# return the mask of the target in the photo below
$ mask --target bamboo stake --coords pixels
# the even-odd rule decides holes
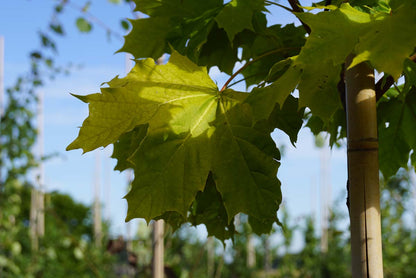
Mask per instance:
[[[328,161],[329,155],[329,149],[326,149],[323,147],[320,152],[321,152],[320,163],[320,178],[321,210],[321,215],[320,219],[321,225],[321,243],[320,241],[321,252],[325,254],[328,250],[328,232],[329,212],[331,200],[331,187],[329,181]]]
[[[37,221],[37,212],[38,196],[38,192],[36,188],[32,188],[31,191],[31,195],[30,216],[30,231],[31,245],[32,251],[36,251],[38,250],[38,246]]]
[[[153,266],[152,264],[153,272],[153,278],[163,278],[164,276],[164,221],[162,220],[158,220],[153,223]],[[156,62],[156,64],[163,64],[164,58],[162,55]]]
[[[101,212],[100,195],[101,179],[100,181],[101,171],[101,164],[100,153],[96,151],[95,158],[95,167],[94,190],[93,213],[94,240],[95,244],[96,247],[101,248],[102,244],[102,227]]]
[[[44,114],[43,110],[44,96],[43,92],[40,92],[38,102],[38,153],[39,159],[38,176],[37,178],[38,182],[37,217],[37,235],[42,238],[45,234],[45,223],[44,206],[45,206],[44,202],[45,182],[43,157],[44,155]]]
[[[215,249],[214,251],[215,245],[214,238],[212,237],[208,237],[206,244],[207,250],[207,277],[209,278],[214,277],[215,263]]]
[[[351,236],[352,270],[352,277],[356,278],[373,277],[383,277],[382,249],[381,240],[379,176],[378,155],[378,147],[376,103],[374,72],[366,63],[362,63],[346,71],[346,101],[348,145],[348,166]],[[350,64],[351,56],[347,64]]]
[[[2,119],[4,111],[4,63],[4,37],[2,36],[0,36],[0,127],[2,124]],[[3,186],[2,181],[1,170],[0,173],[0,190]],[[0,220],[2,218],[1,214],[0,216]],[[2,141],[1,143],[0,141],[0,147],[1,145]],[[1,267],[0,269],[1,271]]]
[[[163,278],[164,276],[164,221],[162,220],[158,220],[153,222],[153,263],[152,265],[153,271],[152,277],[155,278]]]
[[[246,265],[248,269],[251,269],[255,267],[256,263],[256,253],[254,243],[254,238],[252,234],[248,234],[247,237],[247,243],[246,249],[247,247],[247,252]],[[269,248],[266,248],[266,255],[268,251],[267,249]],[[265,260],[267,261],[267,257]]]
[[[4,37],[2,36],[0,36],[0,122],[3,115],[4,111],[3,112],[4,96]]]

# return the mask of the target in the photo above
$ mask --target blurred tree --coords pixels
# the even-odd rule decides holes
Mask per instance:
[[[412,194],[412,186],[409,176],[409,170],[401,169],[397,174],[387,181],[382,181],[382,193],[381,197],[382,215],[383,245],[383,258],[385,262],[384,270],[386,278],[393,277],[403,278],[406,277],[416,277],[416,267],[414,260],[416,257],[416,231],[414,215],[410,213],[412,211],[412,201],[414,200]]]
[[[349,240],[349,232],[344,230],[340,228],[340,222],[345,219],[346,219],[346,215],[343,215],[334,208],[330,213],[328,232],[328,249],[326,253],[321,255],[321,277],[327,278],[332,277],[351,277],[351,272],[350,268],[351,262],[351,258]]]
[[[304,243],[304,247],[300,254],[300,277],[321,277],[320,269],[321,261],[321,254],[319,248],[319,240],[316,234],[315,224],[312,217],[307,217],[305,220],[305,227],[303,230]]]
[[[79,16],[73,20],[80,32],[88,32],[95,25],[105,28],[109,36],[121,37],[122,36],[89,13],[90,1],[84,1],[84,4],[79,6],[71,1],[63,0],[51,4],[52,14],[50,18],[45,21],[47,27],[39,32],[39,46],[29,52],[29,63],[28,71],[21,74],[17,79],[14,85],[6,89],[5,104],[0,120],[0,277],[69,277],[69,273],[74,276],[89,277],[109,277],[111,264],[108,264],[110,258],[104,251],[92,247],[90,243],[92,230],[90,212],[90,208],[73,200],[70,196],[54,192],[47,195],[45,210],[46,214],[46,237],[41,240],[39,251],[35,254],[31,251],[28,232],[29,224],[30,190],[32,186],[29,174],[45,157],[35,157],[32,151],[36,140],[36,126],[35,120],[36,112],[37,92],[47,81],[52,80],[59,74],[68,74],[73,68],[71,64],[64,66],[56,65],[55,59],[58,52],[57,38],[65,35],[65,27],[59,18],[67,8],[78,10]],[[126,31],[130,26],[123,18],[118,29]],[[130,5],[130,1],[126,0],[122,3]]]

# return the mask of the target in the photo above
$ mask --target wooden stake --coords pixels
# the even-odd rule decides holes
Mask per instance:
[[[3,115],[4,111],[3,112],[4,98],[4,37],[2,36],[0,36],[0,120]]]
[[[45,218],[44,211],[45,207],[44,200],[45,184],[44,165],[43,161],[44,151],[44,123],[43,100],[44,96],[43,91],[39,92],[38,107],[38,153],[39,161],[37,181],[38,182],[37,205],[37,233],[39,237],[43,237],[45,233]]]
[[[102,225],[101,212],[100,195],[101,179],[100,181],[101,171],[101,164],[100,153],[96,151],[95,156],[95,167],[94,190],[94,195],[93,210],[94,238],[95,246],[99,248],[101,248],[102,244]]]
[[[256,263],[256,252],[254,244],[254,238],[252,234],[248,234],[247,237],[247,243],[246,249],[247,247],[247,252],[246,265],[248,269],[252,269],[255,267]],[[266,254],[268,253],[267,246],[266,244]],[[268,258],[264,259],[267,260],[267,259]]]
[[[378,147],[376,103],[374,72],[366,63],[362,63],[346,71],[345,77],[346,85],[346,97],[348,152],[348,168],[351,230],[352,277],[356,278],[383,277],[380,213],[379,170],[378,161]],[[349,57],[349,64],[353,57]]]
[[[153,272],[152,277],[155,278],[163,278],[164,276],[164,224],[163,220],[158,220],[153,223],[153,265],[152,263]]]
[[[38,249],[38,233],[37,235],[38,230],[38,226],[37,222],[38,218],[37,215],[38,209],[37,211],[38,199],[38,192],[35,188],[31,188],[31,196],[30,217],[30,231],[31,245],[32,251],[37,251]]]
[[[212,236],[207,238],[206,246],[207,248],[207,278],[214,277],[215,265],[215,244],[214,239]]]

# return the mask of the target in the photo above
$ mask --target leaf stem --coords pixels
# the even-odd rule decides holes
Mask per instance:
[[[245,81],[258,75],[259,74],[254,74],[249,76],[236,81],[228,85],[228,87],[231,87],[237,84],[243,82],[241,81]]]
[[[282,51],[289,50],[298,49],[298,47],[287,47],[285,48],[281,48],[272,50],[254,58],[251,60],[247,62],[238,70],[227,80],[220,91],[220,93],[221,93],[228,88],[228,86],[233,79],[245,69],[250,65],[262,59],[263,58],[268,56]]]

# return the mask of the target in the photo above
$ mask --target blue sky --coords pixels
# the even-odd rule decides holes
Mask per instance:
[[[47,191],[58,190],[71,195],[77,200],[87,204],[91,203],[93,196],[93,184],[95,177],[95,167],[96,151],[82,155],[80,150],[68,152],[64,149],[77,135],[79,126],[88,114],[87,106],[68,93],[85,94],[99,92],[100,83],[111,80],[115,75],[125,75],[126,54],[122,53],[114,54],[122,46],[123,41],[116,38],[108,39],[104,30],[97,25],[90,34],[80,34],[75,28],[75,19],[81,14],[76,9],[67,9],[62,18],[67,35],[57,40],[59,55],[56,61],[63,64],[69,63],[82,64],[82,68],[74,71],[68,76],[59,77],[53,81],[49,81],[42,91],[44,95],[44,146],[46,154],[58,153],[59,155],[45,163],[45,182]],[[300,132],[297,148],[292,147],[287,136],[279,132],[272,134],[278,146],[284,145],[285,149],[278,176],[282,182],[282,188],[285,205],[295,220],[302,216],[319,212],[321,200],[320,187],[320,169],[321,157],[326,151],[329,183],[332,187],[332,200],[340,200],[345,195],[346,175],[346,155],[344,149],[328,151],[319,150],[314,147],[314,139],[307,128]],[[29,63],[28,53],[39,45],[37,32],[41,29],[45,29],[48,20],[52,15],[53,0],[32,1],[24,0],[15,0],[0,2],[0,36],[5,37],[5,87],[14,83],[18,74],[27,70]],[[112,171],[116,161],[109,158],[112,150],[108,149],[99,150],[102,168],[100,178],[103,188],[101,196],[104,204],[104,217],[111,210],[112,234],[125,234],[126,228],[124,221],[127,205],[122,197],[126,194],[127,182],[126,174]],[[119,23],[120,18],[131,17],[130,9],[125,5],[115,5],[103,0],[93,2],[90,12],[117,31],[123,33]],[[285,11],[273,14],[272,21],[280,23],[293,22],[294,18]],[[212,75],[221,87],[224,82],[224,76],[212,69]],[[339,202],[339,207],[342,212],[347,213],[344,199]],[[71,1],[80,5],[86,1]]]

